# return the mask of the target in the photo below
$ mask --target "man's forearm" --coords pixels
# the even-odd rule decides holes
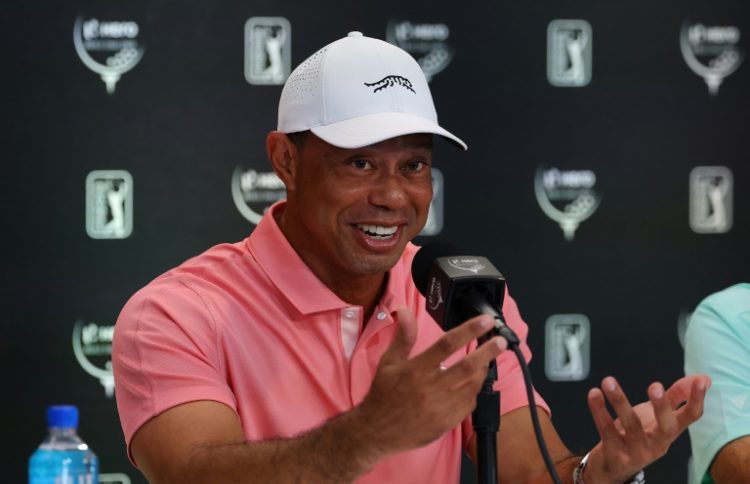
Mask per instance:
[[[559,477],[560,477],[562,483],[567,484],[572,484],[573,480],[573,472],[576,467],[581,462],[582,456],[569,456],[555,463],[555,468]],[[539,474],[529,481],[529,484],[548,484],[553,481],[545,465],[543,473]]]
[[[368,426],[360,424],[358,407],[330,420],[321,426],[292,438],[276,439],[259,442],[248,442],[232,444],[204,444],[197,446],[177,476],[171,476],[167,481],[220,483],[224,482],[241,483],[263,482],[286,483],[340,483],[351,482],[368,471],[387,454],[376,446],[363,431]]]

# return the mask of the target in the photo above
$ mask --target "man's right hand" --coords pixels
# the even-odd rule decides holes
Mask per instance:
[[[398,327],[392,343],[382,357],[369,392],[360,406],[355,410],[362,420],[361,430],[367,434],[369,440],[384,456],[420,447],[428,444],[464,420],[475,407],[476,396],[487,373],[488,364],[508,346],[506,340],[501,337],[492,338],[448,368],[442,367],[442,362],[493,327],[494,319],[486,315],[476,317],[449,331],[424,352],[410,358],[417,334],[417,324],[409,309],[399,309],[395,317]]]

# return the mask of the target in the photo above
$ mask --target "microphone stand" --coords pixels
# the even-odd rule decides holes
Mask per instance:
[[[493,390],[493,385],[498,379],[496,359],[493,359],[488,365],[488,369],[480,391],[477,396],[475,409],[472,414],[472,422],[477,444],[477,484],[497,484],[497,435],[500,425],[500,392]],[[479,345],[493,336],[500,335],[499,331],[495,328],[489,334],[479,338]]]
[[[489,366],[487,374],[481,390],[477,396],[477,405],[472,414],[474,431],[477,438],[477,484],[497,484],[497,442],[496,437],[499,430],[500,422],[499,406],[500,402],[500,392],[492,390],[492,386],[497,377],[496,366],[493,361]]]

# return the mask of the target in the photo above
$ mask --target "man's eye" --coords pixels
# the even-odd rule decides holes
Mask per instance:
[[[358,160],[353,160],[351,163],[352,166],[358,169],[368,169],[371,165],[369,161],[362,159],[356,159]]]
[[[415,172],[420,171],[424,169],[428,166],[426,162],[419,160],[412,160],[405,165],[405,170],[408,171]]]

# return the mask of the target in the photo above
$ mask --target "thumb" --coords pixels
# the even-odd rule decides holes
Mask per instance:
[[[408,359],[409,354],[415,343],[417,334],[417,325],[414,315],[406,308],[400,308],[393,314],[397,326],[395,334],[390,345],[380,360],[386,362],[396,360],[404,360]]]

